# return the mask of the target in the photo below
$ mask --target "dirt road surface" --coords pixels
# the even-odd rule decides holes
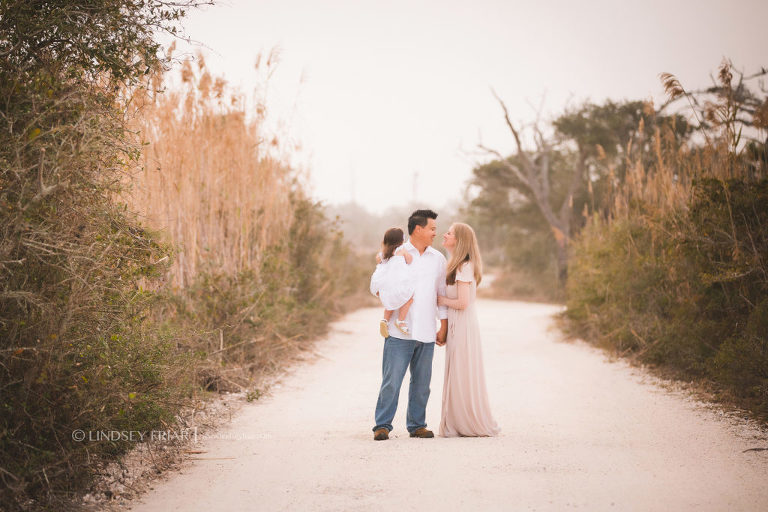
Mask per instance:
[[[481,299],[478,303],[491,405],[502,432],[498,438],[410,439],[405,428],[408,374],[405,380],[391,438],[383,442],[372,441],[373,412],[380,382],[382,340],[377,334],[379,309],[361,309],[335,323],[329,338],[317,343],[318,358],[293,368],[270,395],[244,407],[216,437],[199,442],[194,449],[206,451],[160,481],[132,506],[134,511],[321,511],[330,510],[433,511],[467,510],[768,511],[768,451],[750,450],[768,447],[768,438],[750,423],[696,401],[682,391],[665,389],[657,379],[620,361],[612,362],[601,352],[581,342],[565,342],[551,324],[557,306]],[[444,351],[436,347],[427,422],[436,432],[440,417]]]

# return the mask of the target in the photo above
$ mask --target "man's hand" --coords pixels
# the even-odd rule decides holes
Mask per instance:
[[[444,346],[446,344],[447,332],[447,319],[442,319],[440,328],[436,336],[437,337],[436,341],[436,345],[440,346]]]

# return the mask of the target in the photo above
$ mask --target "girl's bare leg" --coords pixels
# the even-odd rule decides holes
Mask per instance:
[[[393,310],[385,310],[384,313],[383,318],[387,321],[389,321],[393,313]]]
[[[411,298],[399,309],[398,316],[398,320],[403,321],[404,321],[413,302],[413,298]],[[390,314],[391,316],[391,311]]]

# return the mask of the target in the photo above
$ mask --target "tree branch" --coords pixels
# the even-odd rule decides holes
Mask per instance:
[[[527,177],[523,175],[519,168],[511,163],[505,158],[496,150],[487,147],[479,143],[477,147],[497,157],[500,162],[503,165],[514,174],[517,179],[530,188],[531,188],[530,184]]]
[[[67,188],[69,184],[67,180],[53,185],[45,185],[43,181],[43,166],[45,154],[45,148],[41,148],[41,154],[40,161],[38,165],[38,178],[40,190],[23,209],[26,210],[31,205],[41,201],[48,196],[60,190]]]
[[[490,89],[492,93],[502,107],[506,124],[512,133],[518,149],[518,153],[523,160],[527,172],[532,175],[532,170],[535,166],[525,151],[522,146],[521,139],[519,133],[515,128],[510,119],[508,110],[504,102],[497,94],[493,88]]]

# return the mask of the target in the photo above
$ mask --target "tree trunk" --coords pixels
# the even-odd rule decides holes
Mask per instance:
[[[556,241],[557,249],[557,268],[559,285],[564,286],[567,278],[568,254],[568,248],[570,240],[570,228],[573,211],[573,197],[585,175],[586,154],[580,146],[578,161],[569,181],[567,192],[557,213],[553,210],[550,200],[550,156],[553,146],[546,140],[537,124],[534,124],[534,138],[539,159],[532,158],[523,148],[520,135],[509,117],[508,108],[495,92],[492,92],[503,109],[505,121],[514,138],[517,148],[517,154],[522,160],[521,169],[513,164],[498,151],[479,145],[480,148],[496,156],[503,165],[522,183],[530,190],[537,206],[549,225]]]
[[[564,244],[558,241],[557,246],[557,263],[558,281],[561,287],[565,286],[567,280],[568,264],[568,247],[567,240]]]

